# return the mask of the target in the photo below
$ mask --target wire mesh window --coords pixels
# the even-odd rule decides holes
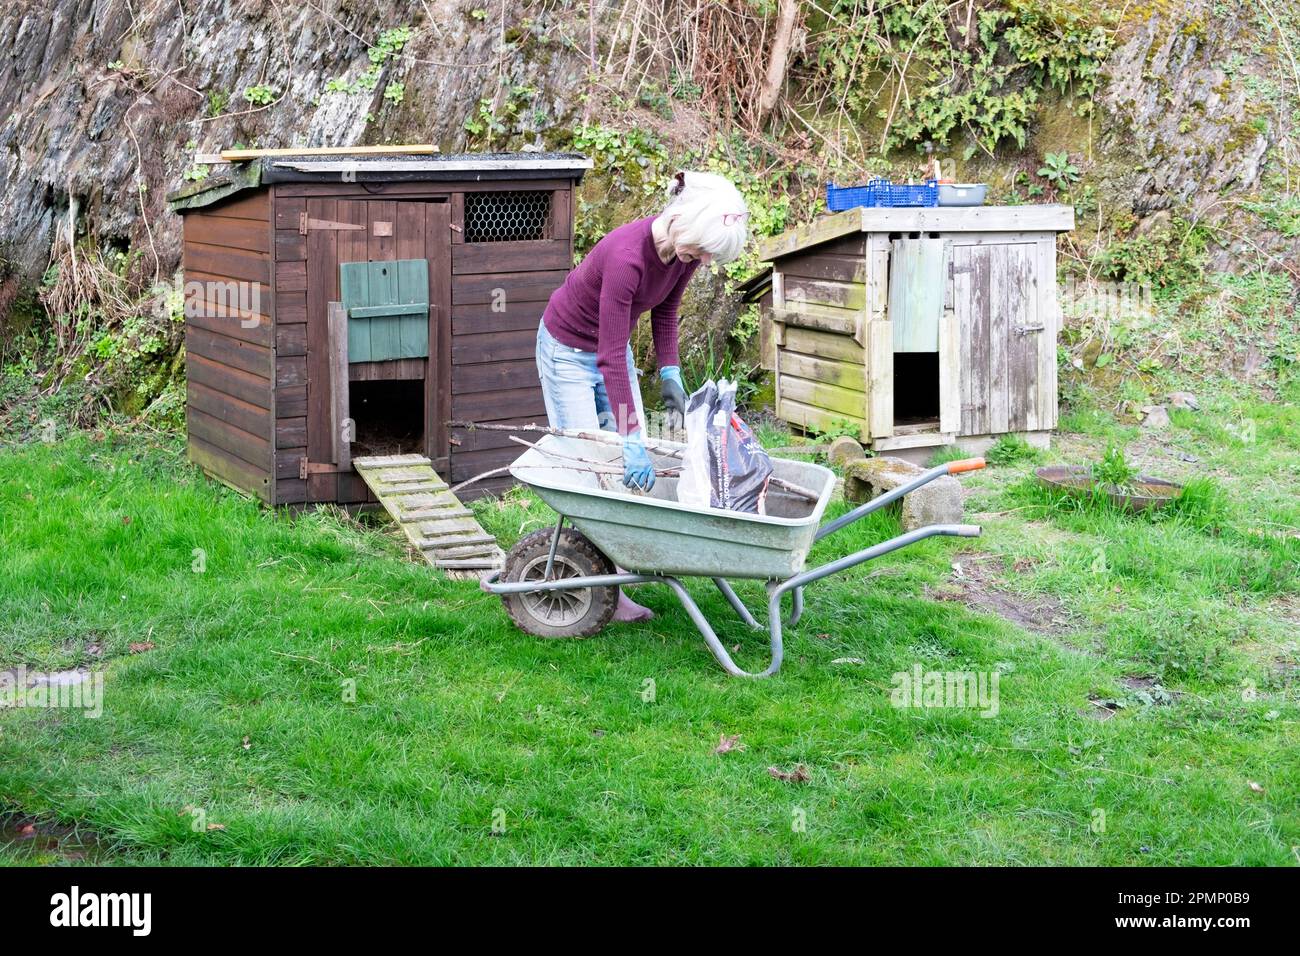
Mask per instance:
[[[527,191],[498,191],[465,193],[464,238],[466,242],[501,242],[544,239],[546,235],[546,229],[550,214],[551,192],[543,190]]]

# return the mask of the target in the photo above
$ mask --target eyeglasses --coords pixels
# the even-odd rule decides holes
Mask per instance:
[[[743,221],[748,215],[747,211],[740,213],[728,213],[722,215],[722,221],[724,226],[728,226],[736,222]]]

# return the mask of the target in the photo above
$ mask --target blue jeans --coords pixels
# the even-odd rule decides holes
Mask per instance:
[[[536,360],[550,427],[564,429],[602,429],[616,431],[618,422],[608,397],[603,376],[597,366],[597,354],[559,343],[548,331],[543,323],[539,324],[536,348]],[[629,344],[627,351],[628,372],[638,423],[645,420],[632,350]]]

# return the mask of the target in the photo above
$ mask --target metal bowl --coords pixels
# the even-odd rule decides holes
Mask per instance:
[[[1061,491],[1078,498],[1088,497],[1098,492],[1103,493],[1116,506],[1136,511],[1166,507],[1179,498],[1183,490],[1182,485],[1159,478],[1143,475],[1136,476],[1131,485],[1131,490],[1124,490],[1109,484],[1099,484],[1093,479],[1091,467],[1086,465],[1057,465],[1040,467],[1034,471],[1041,484],[1053,490]]]

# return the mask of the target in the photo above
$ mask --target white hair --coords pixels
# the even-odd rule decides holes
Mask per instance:
[[[669,189],[669,200],[662,214],[670,228],[672,237],[680,244],[695,246],[711,255],[721,264],[737,259],[745,245],[748,237],[747,225],[748,211],[744,198],[736,187],[725,177],[710,172],[682,171],[676,174]]]

